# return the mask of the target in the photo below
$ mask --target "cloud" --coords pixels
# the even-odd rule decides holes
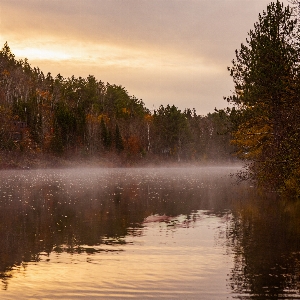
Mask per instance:
[[[209,56],[210,51],[221,53],[229,49],[232,40],[241,41],[241,31],[246,38],[246,33],[252,26],[257,17],[257,7],[264,9],[265,4],[260,4],[269,1],[246,1],[241,0],[237,1],[170,0],[90,0],[80,1],[66,0],[62,1],[30,0],[3,0],[3,9],[1,29],[8,32],[13,31],[26,38],[32,36],[38,39],[46,36],[57,37],[61,40],[68,39],[79,40],[83,43],[92,40],[100,43],[133,46],[137,48],[164,49],[194,55],[205,54]],[[253,15],[253,21],[248,21],[244,14]]]
[[[232,88],[232,83],[226,68],[234,57],[234,52],[246,38],[249,31],[257,20],[258,14],[267,8],[268,0],[99,0],[75,1],[71,0],[2,0],[0,14],[0,42],[8,41],[13,51],[19,58],[28,57],[32,65],[36,65],[46,72],[59,73],[65,76],[84,76],[91,74],[104,81],[121,84],[127,88],[130,93],[150,104],[155,103],[160,104],[173,103],[181,107],[195,106],[202,113],[210,111],[216,106],[221,105],[223,96],[227,96]]]

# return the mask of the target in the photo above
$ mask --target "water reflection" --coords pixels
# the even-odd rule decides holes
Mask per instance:
[[[0,258],[0,275],[6,288],[13,269],[19,266],[24,266],[28,262],[38,262],[43,258],[53,253],[68,253],[73,254],[86,253],[91,254],[106,251],[124,251],[119,246],[128,243],[126,236],[143,236],[146,222],[165,222],[169,228],[188,227],[200,217],[195,212],[200,209],[205,210],[221,215],[227,210],[231,192],[228,184],[229,178],[227,169],[223,170],[212,168],[201,172],[196,169],[185,170],[181,169],[136,169],[132,170],[116,169],[111,170],[105,169],[29,171],[7,171],[1,173],[0,184],[0,237],[1,241]]]
[[[3,296],[16,296],[22,287],[25,299],[52,299],[60,297],[82,299],[89,295],[90,299],[102,297],[106,299],[134,298],[199,299],[300,299],[299,285],[300,267],[300,203],[279,199],[277,195],[259,193],[251,187],[234,185],[228,174],[235,171],[231,168],[173,169],[99,169],[24,171],[6,171],[0,173],[0,276]],[[12,284],[21,274],[25,274],[22,283]],[[27,286],[28,281],[34,287],[36,295]],[[78,273],[85,277],[78,281]]]
[[[254,191],[249,193],[248,197],[235,203],[235,208],[232,210],[233,214],[227,234],[229,246],[233,251],[234,255],[234,266],[231,271],[230,281],[230,285],[233,291],[238,295],[238,299],[269,299],[300,299],[299,289],[300,283],[300,203],[279,199],[278,195],[274,194],[259,194]]]

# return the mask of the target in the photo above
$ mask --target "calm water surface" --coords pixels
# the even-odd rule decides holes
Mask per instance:
[[[236,185],[229,175],[237,171],[235,167],[208,167],[204,168],[112,169],[84,169],[21,171],[0,171],[0,299],[300,299],[300,204],[278,198],[276,194],[264,194],[258,192],[248,184]]]

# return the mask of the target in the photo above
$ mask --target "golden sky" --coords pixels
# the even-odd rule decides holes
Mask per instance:
[[[7,41],[17,59],[27,58],[33,67],[39,67],[45,74],[49,72],[54,76],[59,73],[65,77],[75,75],[85,77],[91,74],[101,81],[124,86],[130,94],[142,99],[149,109],[157,108],[161,105],[173,104],[180,108],[196,108],[198,113],[203,115],[214,111],[214,107],[225,108],[227,104],[222,97],[230,95],[233,85],[227,69],[234,57],[234,52],[245,40],[249,31],[258,19],[258,14],[266,9],[269,0],[95,0],[0,0],[0,47]]]

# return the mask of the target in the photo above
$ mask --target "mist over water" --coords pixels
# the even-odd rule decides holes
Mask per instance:
[[[259,299],[275,299],[280,296],[293,299],[298,297],[297,271],[300,242],[298,214],[294,204],[279,201],[276,195],[259,193],[247,184],[237,185],[230,175],[239,169],[235,166],[212,167],[168,168],[85,168],[45,170],[1,171],[0,176],[0,276],[2,280],[0,299],[148,299],[246,299],[252,297]]]

